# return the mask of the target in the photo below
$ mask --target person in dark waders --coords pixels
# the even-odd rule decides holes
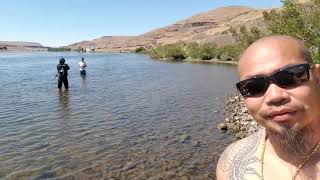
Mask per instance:
[[[71,68],[68,66],[69,65],[65,63],[65,59],[63,58],[62,58],[59,60],[59,64],[57,65],[58,79],[58,87],[61,91],[62,83],[63,83],[66,90],[68,89],[68,80],[67,78],[68,74],[68,70]]]

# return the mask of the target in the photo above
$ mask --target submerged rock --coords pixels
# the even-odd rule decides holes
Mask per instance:
[[[187,134],[184,134],[180,136],[180,138],[179,142],[181,143],[185,143],[190,140],[191,140],[191,136]]]
[[[137,163],[131,162],[127,162],[127,163],[122,169],[122,171],[127,171],[136,167],[137,165]]]

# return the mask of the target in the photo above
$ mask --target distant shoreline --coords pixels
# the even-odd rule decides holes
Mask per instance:
[[[182,61],[185,62],[189,62],[193,63],[192,62],[200,63],[204,63],[219,64],[227,64],[234,65],[238,65],[238,62],[236,61],[224,61],[217,59],[206,60],[196,59],[186,59]]]

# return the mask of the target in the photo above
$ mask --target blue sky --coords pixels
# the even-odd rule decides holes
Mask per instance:
[[[278,0],[156,0],[74,0],[8,0],[6,1],[1,1],[0,10],[1,14],[0,19],[0,41],[29,41],[38,42],[46,46],[61,46],[85,40],[91,40],[102,36],[127,35],[139,35],[154,29],[162,27],[190,17],[196,14],[215,9],[219,7],[235,5],[248,6],[258,8],[280,7],[283,4]]]

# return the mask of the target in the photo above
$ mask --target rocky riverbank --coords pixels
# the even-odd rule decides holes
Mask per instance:
[[[257,131],[262,127],[254,121],[252,117],[248,112],[248,110],[245,105],[242,97],[239,92],[235,91],[234,91],[227,96],[225,100],[225,118],[224,122],[220,123],[218,127],[221,130],[226,131],[230,131],[233,135],[234,133],[236,138],[243,138]]]

